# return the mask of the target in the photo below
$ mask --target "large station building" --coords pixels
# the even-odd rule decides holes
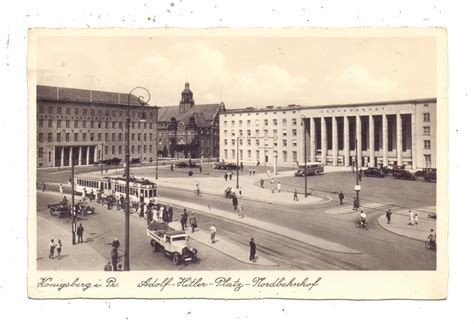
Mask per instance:
[[[304,106],[290,105],[286,107],[244,108],[221,112],[220,125],[220,160],[231,162],[242,161],[249,164],[259,163],[264,164],[293,166],[297,163],[312,162],[319,162],[325,165],[349,166],[355,163],[357,145],[359,165],[373,167],[403,165],[407,168],[417,169],[436,166],[436,99],[412,100],[319,106]]]
[[[125,120],[129,108],[131,117],[130,132],[130,158],[142,161],[154,161],[157,156],[178,157],[210,157],[217,156],[219,149],[219,112],[225,110],[225,104],[195,105],[192,93],[187,82],[178,106],[170,107],[154,107],[140,104],[137,97],[131,95],[129,105],[129,95],[125,93],[108,92],[37,85],[36,89],[37,155],[37,167],[56,167],[78,165],[88,165],[100,160],[118,158],[124,161],[125,149]]]

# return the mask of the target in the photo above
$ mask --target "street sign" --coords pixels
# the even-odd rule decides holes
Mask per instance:
[[[361,185],[355,185],[354,188],[355,191],[360,191],[361,189]]]

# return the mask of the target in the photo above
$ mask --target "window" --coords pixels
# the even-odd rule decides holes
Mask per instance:
[[[232,139],[232,144],[234,147],[235,143],[235,139]]]
[[[146,153],[147,153],[146,145],[144,145],[143,148],[143,152]]]
[[[57,114],[60,115],[62,114],[62,107],[57,107]]]
[[[284,129],[282,131],[282,136],[285,137],[287,136],[287,131],[288,130]]]
[[[79,121],[78,120],[74,120],[74,128],[78,128],[79,126]]]
[[[273,136],[277,136],[277,131],[275,128],[273,131]]]
[[[239,145],[243,145],[243,141],[241,137],[239,140]]]
[[[147,134],[145,132],[144,137],[144,141],[147,141]]]
[[[119,110],[118,116],[120,117],[124,116],[123,115],[122,116],[123,112],[122,110]]]
[[[66,107],[66,115],[70,115],[70,107]]]
[[[57,134],[57,142],[61,142],[61,133],[57,133],[56,136]]]
[[[429,140],[424,140],[424,148],[427,149],[431,149],[431,141]]]
[[[247,136],[251,136],[251,130],[247,130]]]
[[[284,147],[288,146],[287,145],[287,140],[285,139],[284,138],[282,142]]]
[[[119,141],[122,141],[122,133],[119,133]]]
[[[77,142],[78,140],[78,133],[74,133],[74,141]]]
[[[141,127],[141,122],[137,122],[137,128],[140,129]]]
[[[70,128],[70,120],[66,120],[66,128]]]
[[[248,159],[251,159],[251,150],[247,150],[247,155]]]
[[[265,119],[264,121],[264,125],[267,126],[268,126],[268,119]]]
[[[38,158],[42,158],[43,156],[43,148],[39,148],[38,151]]]
[[[264,136],[267,137],[268,135],[268,131],[266,128],[264,131]]]
[[[297,125],[297,120],[298,119],[294,118],[292,120],[292,125],[295,126]]]
[[[241,160],[243,157],[243,150],[239,150],[239,156]]]
[[[109,147],[107,146],[104,147],[105,153],[105,155],[108,155],[109,153]]]
[[[149,140],[152,141],[153,139],[153,133],[150,133],[149,136]]]
[[[94,133],[91,133],[90,136],[90,141],[94,141]]]
[[[141,147],[142,146],[138,145],[137,146],[138,153],[141,153]]]
[[[430,135],[430,127],[428,126],[429,127],[425,127],[427,126],[423,127],[424,133],[422,134],[426,135]]]
[[[102,141],[102,133],[98,133],[98,141]]]
[[[232,153],[232,159],[235,159],[235,151],[233,148]]]
[[[288,162],[288,156],[287,151],[283,151],[282,154],[283,152],[283,162]]]
[[[38,122],[38,127],[43,127],[43,119],[39,119]]]
[[[109,133],[106,133],[105,136],[105,141],[108,142],[109,140]]]
[[[39,112],[40,114],[44,114],[44,107],[43,106],[39,106]]]
[[[292,145],[293,147],[297,147],[297,140],[295,139],[292,140]]]
[[[139,134],[141,133],[137,134],[138,138],[138,141],[141,141],[141,134]]]
[[[131,147],[131,153],[134,154],[134,150],[135,146],[133,144]]]
[[[83,116],[87,116],[88,112],[87,108],[84,108],[83,111]]]
[[[90,128],[94,128],[94,121],[90,121]]]
[[[257,150],[254,152],[256,153],[256,157],[257,161],[260,160],[260,152],[261,151]]]
[[[112,128],[114,128],[115,130],[116,123],[114,120],[112,123]]]
[[[81,127],[86,128],[87,126],[86,127],[87,121],[84,120],[83,122],[83,126]]]
[[[243,121],[241,120],[239,120],[239,126],[242,127],[243,125]]]
[[[132,141],[136,140],[135,139],[135,134],[134,133],[130,135],[132,135]]]
[[[53,120],[49,119],[48,122],[48,127],[53,127]]]
[[[116,136],[116,134],[114,133],[112,133],[112,141],[115,142]]]
[[[224,158],[227,159],[228,159],[228,151],[226,148],[224,151]]]
[[[285,126],[287,126],[287,119],[283,119],[282,121],[282,125]]]
[[[423,113],[423,121],[426,122],[430,122],[430,113]]]
[[[43,133],[39,133],[38,136],[38,140],[39,142],[43,142],[44,138],[43,140]]]
[[[427,168],[431,168],[431,155],[424,155],[425,163],[425,167]]]
[[[114,156],[115,152],[115,146],[112,146],[112,153]]]
[[[260,144],[260,140],[258,139],[254,140],[256,141],[256,145],[259,146]]]
[[[224,130],[224,136],[227,136],[227,130]]]
[[[255,136],[259,137],[258,136],[260,135],[260,131],[259,130],[255,130]]]
[[[94,116],[95,114],[95,110],[93,109],[91,109],[91,116]]]
[[[228,145],[228,143],[227,139],[224,139],[224,145]]]
[[[122,154],[122,147],[120,144],[118,147],[118,153],[121,154]]]
[[[277,120],[278,119],[273,119],[273,125],[276,126],[278,125]]]
[[[82,141],[87,141],[87,133],[82,133]]]
[[[239,136],[243,136],[243,131],[241,128],[239,131]]]
[[[69,142],[70,140],[70,133],[66,133],[66,142]]]
[[[131,124],[131,128],[134,129],[135,128],[135,124],[133,121]]]
[[[107,120],[105,123],[105,128],[109,128],[109,123]]]
[[[149,145],[149,152],[152,153],[153,151],[153,146],[151,145]]]
[[[49,114],[53,114],[54,112],[54,108],[51,106],[48,107]]]
[[[297,135],[297,130],[296,129],[292,129],[292,135],[295,136]]]
[[[105,116],[109,116],[109,110],[104,110],[104,114]]]
[[[227,125],[227,121],[224,121],[224,127],[228,126]]]
[[[74,111],[74,113],[76,116],[79,115],[79,108],[75,108]]]
[[[53,138],[52,133],[48,133],[48,142],[52,142],[53,141],[52,138]]]
[[[250,127],[251,125],[251,120],[247,120],[247,127]]]
[[[119,122],[119,128],[122,129],[122,122]]]
[[[231,122],[232,127],[233,126],[235,125],[235,121],[233,119]]]
[[[297,152],[296,151],[292,151],[292,153],[293,159],[292,157],[293,161],[293,162],[297,162]]]
[[[247,145],[250,146],[251,146],[251,139],[247,139]]]
[[[62,121],[61,120],[57,120],[57,128],[63,127],[62,126]]]

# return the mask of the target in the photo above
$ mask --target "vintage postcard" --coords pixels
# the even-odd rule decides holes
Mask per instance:
[[[436,28],[259,29],[96,29],[30,29],[28,56],[29,138],[28,293],[31,298],[223,298],[230,299],[269,298],[315,299],[441,299],[447,297],[448,268],[447,133],[447,30]]]

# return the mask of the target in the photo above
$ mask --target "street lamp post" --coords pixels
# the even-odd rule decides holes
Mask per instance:
[[[76,229],[76,218],[75,197],[75,187],[74,160],[74,155],[73,153],[74,151],[72,146],[71,149],[70,154],[72,154],[71,173],[71,186],[72,190],[71,205],[71,217],[72,221],[71,222],[72,240],[72,244],[75,245],[76,243],[76,235],[75,237]]]
[[[125,198],[125,240],[124,263],[124,271],[130,271],[130,258],[129,254],[130,246],[130,99],[133,92],[138,89],[144,90],[147,94],[147,98],[145,102],[143,96],[138,96],[138,102],[143,106],[149,102],[150,98],[150,94],[148,90],[144,88],[139,86],[134,88],[130,91],[128,95],[127,114],[125,126],[125,164],[126,162],[125,175],[126,180],[125,189],[126,193]]]
[[[241,138],[242,137],[237,137],[237,172],[236,176],[237,174],[236,181],[236,187],[238,190],[239,186],[239,171],[240,167],[239,162],[239,142]]]
[[[307,197],[307,156],[306,131],[306,125],[304,119],[305,119],[305,115],[303,115],[301,116],[302,120],[303,131],[304,145],[304,170],[305,188],[305,192],[304,197]]]
[[[160,107],[156,107],[156,142],[155,149],[156,153],[155,162],[155,179],[158,179],[158,146],[159,122],[158,116]]]
[[[99,143],[101,144],[100,159],[101,170],[101,174],[103,174],[103,166],[104,162],[103,157],[104,153],[103,148],[103,142]]]
[[[357,206],[360,207],[360,198],[359,194],[360,190],[359,179],[359,174],[358,155],[358,141],[356,138],[355,143],[355,153],[356,173],[356,186],[355,184],[356,198]]]

